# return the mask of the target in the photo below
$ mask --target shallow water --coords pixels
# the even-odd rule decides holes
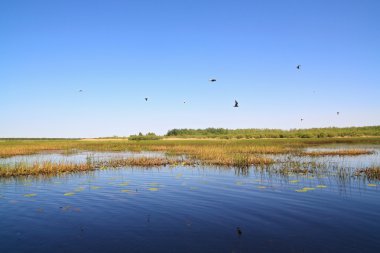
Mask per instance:
[[[82,151],[78,152],[75,152],[71,154],[57,153],[53,152],[47,153],[41,153],[30,155],[21,155],[5,158],[0,158],[0,164],[30,163],[49,161],[50,162],[62,162],[79,163],[83,163],[87,161],[87,159],[91,159],[94,161],[98,161],[107,160],[115,158],[145,157],[165,157],[165,154],[161,152],[101,152]]]
[[[184,167],[179,166],[146,169],[138,168],[112,169],[47,178],[26,178],[0,180],[0,252],[273,252],[380,252],[380,182],[351,178],[343,182],[331,176],[284,176],[262,172],[253,168],[245,170],[211,167]],[[350,158],[357,162],[365,156]],[[237,226],[241,229],[242,235],[237,234]],[[369,156],[376,161],[378,154]]]

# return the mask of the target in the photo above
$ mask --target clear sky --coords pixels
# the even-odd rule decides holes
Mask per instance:
[[[200,128],[213,127],[236,128],[306,128],[310,127],[380,125],[380,0],[149,0],[2,0],[0,6],[0,137],[89,137],[133,134],[151,131],[161,134],[172,128]],[[233,108],[235,98],[239,102],[240,108]],[[209,83],[209,78],[217,78],[216,83]],[[301,70],[295,69],[301,63]],[[148,103],[143,97],[149,97]]]

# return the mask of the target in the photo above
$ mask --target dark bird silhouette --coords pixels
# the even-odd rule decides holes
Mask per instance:
[[[209,79],[210,82],[216,82],[216,79]]]
[[[301,118],[301,122],[305,119]]]
[[[149,98],[145,97],[145,101],[148,101],[148,99]]]
[[[337,112],[337,115],[341,114],[339,113],[341,112]]]
[[[78,92],[83,92],[83,90],[79,90]]]
[[[301,66],[302,65],[297,65],[296,69],[297,68],[299,70]]]
[[[235,105],[232,107],[239,107],[238,102],[239,101],[235,100]]]
[[[242,235],[242,232],[239,226],[238,228],[237,226],[236,231],[239,237],[240,236]]]

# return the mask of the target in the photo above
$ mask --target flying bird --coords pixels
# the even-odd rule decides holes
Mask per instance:
[[[302,65],[297,65],[296,69],[297,68],[299,70],[301,66]]]
[[[145,97],[145,101],[148,101],[148,99],[149,98]]]
[[[216,82],[216,79],[212,78],[214,79],[209,79],[210,82]]]
[[[83,90],[79,90],[78,92],[83,92]]]
[[[301,122],[305,119],[301,118]]]
[[[339,113],[341,112],[337,112],[337,115],[341,114]]]
[[[235,105],[232,107],[239,107],[238,102],[239,101],[235,100]]]

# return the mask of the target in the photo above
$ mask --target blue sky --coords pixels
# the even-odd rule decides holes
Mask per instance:
[[[6,0],[0,2],[0,137],[89,137],[133,134],[151,131],[161,134],[172,128],[197,128],[214,127],[237,128],[307,128],[311,127],[380,125],[380,1],[374,0],[228,0],[127,0],[123,1],[69,0]],[[240,108],[233,108],[235,98],[239,101]],[[208,78],[216,78],[217,82],[209,83]],[[300,72],[295,68],[298,63],[302,65]],[[146,103],[143,97],[150,97]]]

